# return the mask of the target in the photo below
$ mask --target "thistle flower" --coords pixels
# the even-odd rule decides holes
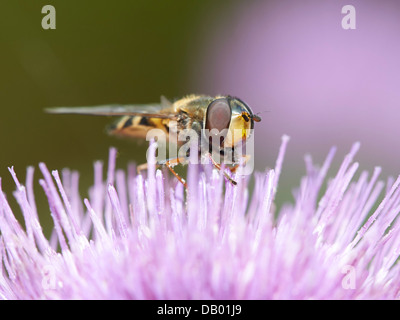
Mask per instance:
[[[396,218],[400,208],[400,179],[388,181],[386,185],[377,179],[381,169],[377,167],[369,178],[368,172],[362,172],[357,180],[353,177],[359,165],[352,161],[360,145],[355,143],[334,178],[329,180],[324,195],[318,198],[335,151],[333,147],[320,168],[315,165],[309,156],[305,158],[307,173],[295,195],[294,205],[285,205],[278,214],[274,213],[274,201],[288,138],[284,136],[275,167],[264,174],[256,173],[254,191],[251,196],[248,190],[248,178],[239,178],[237,187],[225,182],[222,174],[206,166],[190,166],[188,174],[188,193],[181,185],[150,164],[147,175],[136,175],[134,165],[130,165],[127,171],[115,170],[116,150],[110,149],[107,177],[103,179],[103,166],[101,162],[94,163],[94,185],[89,191],[89,198],[82,201],[78,191],[78,173],[64,170],[61,178],[57,170],[50,173],[42,162],[39,166],[43,176],[40,183],[47,197],[54,224],[53,234],[48,241],[44,236],[38,218],[33,191],[33,168],[28,168],[25,187],[20,183],[13,169],[9,168],[17,187],[15,194],[25,220],[25,229],[16,219],[2,190],[0,194],[1,265],[0,284],[0,297],[4,299],[367,299],[371,298],[390,299],[399,297],[399,266],[398,262],[400,234]],[[383,201],[377,201],[383,191]],[[154,143],[149,154],[154,152]]]

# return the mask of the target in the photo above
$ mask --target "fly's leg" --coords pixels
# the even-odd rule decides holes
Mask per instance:
[[[184,186],[187,190],[187,185],[184,179],[178,175],[174,169],[173,168],[174,166],[184,162],[186,158],[180,157],[176,158],[173,158],[157,162],[156,167],[159,167],[165,165],[171,172]],[[140,164],[137,168],[139,174],[140,172],[140,171],[148,169],[148,165],[149,164],[145,163],[141,165]]]
[[[230,173],[235,173],[237,170],[239,166],[239,164],[237,164],[233,167],[231,167],[228,169],[232,172]]]
[[[222,170],[221,165],[216,162],[215,161],[212,157],[213,156],[209,153],[208,155],[213,165],[220,171]],[[227,178],[232,185],[237,185],[237,182],[230,177],[224,170],[223,173],[225,177],[226,178]]]
[[[239,167],[240,165],[241,164],[237,164],[233,167],[229,168],[232,173],[235,173]],[[243,163],[244,165],[249,161],[251,156],[249,155],[245,155],[242,157],[246,159],[244,161]]]
[[[142,173],[140,172],[147,170],[148,168],[148,163],[144,163],[142,164],[137,166],[137,173],[140,174]],[[157,165],[156,166],[157,168]]]
[[[162,164],[167,166],[167,167],[171,172],[184,186],[187,190],[187,185],[184,179],[178,175],[174,169],[172,168],[176,165],[184,161],[186,159],[182,158],[172,158],[174,159],[169,159],[162,163]]]

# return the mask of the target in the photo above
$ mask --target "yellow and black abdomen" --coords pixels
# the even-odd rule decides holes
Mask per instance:
[[[169,126],[168,125],[170,120],[168,119],[157,118],[138,116],[124,116],[114,123],[107,128],[107,132],[112,135],[128,138],[146,139],[147,132],[153,129],[159,129],[165,132],[168,137]]]

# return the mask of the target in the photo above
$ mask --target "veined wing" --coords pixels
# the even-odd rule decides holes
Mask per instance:
[[[177,116],[172,109],[161,104],[151,104],[129,105],[120,105],[114,104],[89,107],[91,106],[77,107],[58,107],[45,109],[46,112],[56,114],[80,114],[84,115],[105,116],[137,116],[164,119],[176,120]]]

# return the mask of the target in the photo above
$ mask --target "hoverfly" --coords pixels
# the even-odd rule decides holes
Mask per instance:
[[[214,160],[212,155],[216,152],[223,158],[229,154],[232,158],[234,148],[246,143],[255,122],[261,121],[260,117],[254,114],[248,105],[240,99],[230,96],[223,96],[189,95],[170,103],[163,95],[159,104],[130,105],[107,105],[91,107],[62,107],[46,109],[48,113],[67,114],[78,114],[104,116],[121,116],[119,120],[109,128],[109,134],[118,136],[145,139],[148,132],[153,129],[160,129],[169,137],[171,129],[171,123],[175,125],[175,133],[179,134],[182,130],[191,129],[196,133],[198,139],[199,155],[208,157],[217,169],[221,170],[221,164]],[[187,164],[189,154],[185,156],[180,156],[157,162],[158,165],[165,165],[186,188],[186,183],[175,171],[173,167],[178,164]],[[216,143],[210,143],[212,136],[203,132],[213,132],[212,130],[225,133],[219,135]],[[239,165],[239,159],[234,158],[230,169],[233,173]],[[236,185],[235,181],[224,171],[225,176],[232,184]],[[241,130],[240,136],[231,134],[235,130]],[[145,168],[146,164],[138,167],[139,171]],[[204,144],[208,145],[204,149]]]

